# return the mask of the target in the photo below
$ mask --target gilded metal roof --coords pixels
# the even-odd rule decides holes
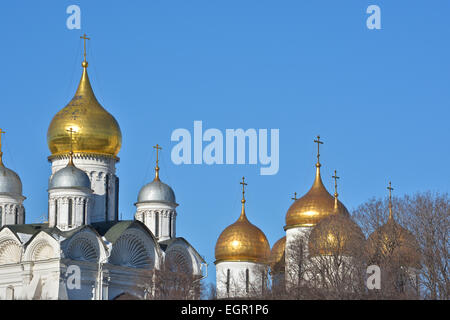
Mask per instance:
[[[48,129],[47,136],[47,140],[48,146],[53,156],[57,155],[61,155],[69,153],[72,141],[74,153],[88,153],[116,156],[120,150],[122,137],[119,125],[113,116],[104,109],[97,100],[92,89],[87,72],[87,62],[84,62],[82,76],[77,91],[69,104],[57,113],[52,120]],[[73,141],[68,132],[71,127],[74,131]]]
[[[285,229],[300,226],[306,226],[311,227],[315,225],[324,218],[335,213],[335,198],[328,192],[323,184],[320,173],[320,163],[316,163],[316,176],[313,184],[310,190],[305,195],[294,202],[288,210],[285,218],[286,224]],[[345,206],[338,200],[338,212],[348,216],[349,214]]]

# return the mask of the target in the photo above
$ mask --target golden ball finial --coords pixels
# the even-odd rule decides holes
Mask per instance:
[[[88,62],[87,61],[83,61],[82,63],[82,67],[85,68],[89,67],[88,66]]]

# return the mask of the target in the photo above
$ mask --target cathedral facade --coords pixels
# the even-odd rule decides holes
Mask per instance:
[[[47,158],[51,164],[51,173],[48,184],[48,222],[39,224],[25,224],[25,211],[21,180],[18,175],[3,164],[0,143],[0,299],[111,299],[126,294],[138,298],[145,298],[155,290],[155,272],[166,267],[190,275],[198,281],[202,278],[205,262],[198,252],[183,238],[176,235],[177,205],[174,190],[160,179],[157,159],[154,180],[142,187],[137,197],[135,219],[128,221],[120,221],[118,213],[119,179],[115,172],[122,140],[120,128],[115,118],[102,107],[95,96],[88,77],[86,55],[82,65],[82,75],[76,92],[70,103],[55,115],[48,128],[47,140],[51,155]],[[161,148],[156,144],[156,152]]]

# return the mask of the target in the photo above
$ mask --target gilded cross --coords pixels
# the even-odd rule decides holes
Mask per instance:
[[[324,142],[320,141],[320,135],[319,135],[316,137],[318,138],[313,141],[316,143],[317,143],[317,163],[320,163],[319,159],[320,157],[320,144],[324,144],[322,143]]]
[[[242,182],[239,183],[242,184],[242,189],[243,199],[244,201],[245,187],[247,185],[249,184],[245,183],[245,177],[242,177]]]
[[[295,201],[297,200],[297,192],[294,192],[294,197],[292,198],[291,199]]]
[[[338,176],[337,177],[337,172],[338,171],[334,170],[334,175],[332,177],[335,181],[335,194],[337,197],[337,179],[341,178]]]
[[[394,188],[392,188],[391,183],[389,180],[389,186],[387,188],[389,191],[389,219],[393,219],[392,206],[392,190],[394,190]]]
[[[2,134],[7,133],[5,131],[0,128],[0,151],[1,153],[2,141]]]
[[[162,148],[159,144],[157,144],[154,146],[152,147],[156,149],[156,165],[158,168],[159,160],[159,151],[163,149]]]
[[[392,189],[391,182],[389,182],[389,186],[387,188],[389,191],[389,200],[391,201],[392,194],[391,193],[394,189],[393,187]]]
[[[84,40],[84,62],[86,62],[86,40],[90,40],[91,39],[87,37],[85,33],[82,37],[81,35],[80,38]]]
[[[73,154],[73,133],[75,133],[75,132],[71,126],[68,130],[65,131],[69,132],[70,136],[70,153]]]

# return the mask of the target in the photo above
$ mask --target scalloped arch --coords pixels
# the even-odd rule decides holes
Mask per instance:
[[[0,264],[7,264],[16,263],[20,262],[22,254],[22,251],[20,246],[16,241],[11,239],[12,240],[5,240],[1,242],[0,243]]]
[[[134,234],[124,234],[114,243],[110,258],[110,263],[118,265],[136,268],[152,268],[154,264],[154,258],[147,249],[141,238]]]

